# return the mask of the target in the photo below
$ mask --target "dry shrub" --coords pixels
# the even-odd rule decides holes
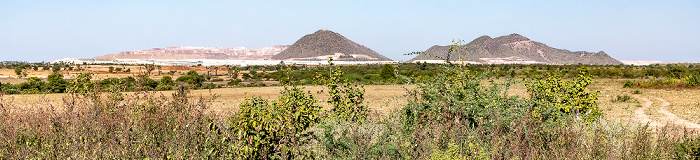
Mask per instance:
[[[208,136],[207,125],[211,120],[207,120],[205,110],[210,99],[202,98],[191,100],[186,89],[181,89],[170,97],[163,95],[158,95],[154,92],[137,92],[125,98],[121,92],[98,92],[100,87],[96,87],[96,91],[83,96],[76,94],[71,94],[64,97],[62,106],[54,106],[50,104],[35,104],[49,107],[24,108],[14,105],[11,99],[6,99],[0,95],[0,113],[2,117],[0,139],[2,139],[0,158],[20,159],[29,158],[51,159],[86,158],[92,159],[97,158],[142,158],[146,157],[159,158],[209,157],[205,147]]]

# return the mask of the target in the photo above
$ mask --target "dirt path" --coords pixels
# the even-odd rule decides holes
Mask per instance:
[[[645,114],[645,110],[647,110],[652,104],[652,102],[645,98],[640,97],[635,95],[634,97],[641,100],[645,101],[642,107],[638,108],[634,111],[636,119],[637,119],[643,124],[649,124],[649,127],[654,128],[661,128],[663,125],[661,123],[651,120],[648,115]]]
[[[667,101],[663,99],[659,98],[653,98],[661,102],[661,106],[659,108],[658,112],[665,116],[658,119],[665,121],[681,126],[683,126],[689,129],[700,129],[700,124],[693,123],[681,118],[665,109],[672,104]],[[640,122],[644,124],[648,123],[650,128],[660,128],[666,126],[658,121],[655,121],[649,118],[649,117],[646,113],[645,115],[645,111],[652,106],[653,102],[648,99],[640,97],[635,95],[634,97],[643,101],[645,103],[639,108],[634,111],[636,119]]]
[[[686,120],[681,118],[674,114],[666,110],[666,107],[670,106],[670,103],[663,99],[659,98],[654,98],[657,100],[662,102],[661,106],[658,112],[664,114],[668,119],[671,122],[681,126],[685,126],[686,128],[693,129],[700,129],[700,125]]]

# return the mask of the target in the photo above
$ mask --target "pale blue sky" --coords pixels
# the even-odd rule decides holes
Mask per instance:
[[[700,1],[526,1],[368,1],[356,0],[334,1],[225,1],[203,0],[182,1],[162,0],[66,1],[0,0],[0,61],[10,60],[31,61],[50,61],[68,57],[87,58],[124,51],[173,46],[245,47],[250,48],[280,45],[290,45],[303,36],[321,29],[331,30],[395,60],[407,60],[413,57],[402,55],[414,51],[423,51],[434,45],[449,45],[453,39],[462,39],[468,42],[482,35],[494,37],[516,33],[556,48],[578,51],[604,51],[618,60],[659,60],[667,62],[700,62]]]

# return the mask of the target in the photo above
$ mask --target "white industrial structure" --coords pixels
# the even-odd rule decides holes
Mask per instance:
[[[57,63],[88,64],[130,64],[134,65],[143,64],[150,64],[166,66],[192,66],[196,65],[209,66],[215,66],[230,65],[239,66],[262,65],[275,65],[283,62],[288,65],[294,64],[303,65],[327,65],[328,61],[294,61],[272,60],[222,60],[200,59],[183,59],[179,60],[157,59],[96,59],[74,58],[65,58],[63,59],[53,61],[53,63]],[[343,65],[370,64],[388,64],[399,63],[399,61],[333,61],[334,64]]]

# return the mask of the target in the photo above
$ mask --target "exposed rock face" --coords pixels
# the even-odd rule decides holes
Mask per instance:
[[[243,47],[217,48],[218,47],[178,47],[154,48],[147,50],[140,50],[123,52],[116,54],[111,54],[94,57],[96,59],[210,59],[233,60],[268,60],[273,56],[290,47],[286,45],[279,45],[281,46],[265,47],[250,49]]]
[[[306,35],[297,41],[287,49],[274,56],[273,59],[289,60],[324,59],[328,59],[328,57],[334,57],[335,60],[374,60],[385,61],[390,59],[364,46],[358,44],[337,33],[327,30],[319,30],[312,34]]]
[[[462,57],[464,61],[472,61],[484,63],[491,63],[484,60],[485,59],[513,57],[530,62],[537,62],[549,64],[595,64],[599,65],[612,64],[622,64],[621,62],[611,57],[602,51],[598,52],[592,52],[578,51],[574,52],[566,50],[553,48],[539,42],[533,41],[525,37],[518,34],[511,34],[511,35],[494,38],[487,36],[482,36],[461,47],[461,52],[466,53],[466,57]],[[429,55],[430,54],[442,57],[446,57],[450,46],[441,46],[435,45],[427,50],[422,54],[412,59],[411,61],[422,60],[436,60],[439,59]],[[450,60],[457,60],[457,55],[450,55]]]

